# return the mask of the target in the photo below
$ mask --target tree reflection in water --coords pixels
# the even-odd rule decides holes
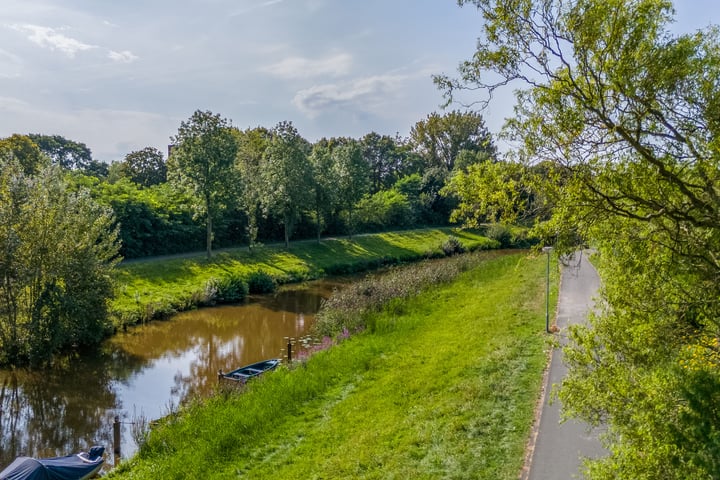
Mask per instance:
[[[76,356],[61,359],[48,369],[32,371],[21,369],[0,372],[0,409],[0,463],[6,465],[19,455],[26,455],[43,457],[62,455],[86,449],[95,444],[110,445],[112,438],[112,421],[117,400],[113,379],[127,377],[141,370],[146,363],[142,358],[119,351],[105,350],[92,355]]]
[[[204,309],[180,314],[167,321],[154,322],[119,335],[108,341],[99,352],[89,355],[75,355],[56,361],[53,366],[44,370],[0,370],[0,469],[19,455],[43,457],[63,455],[86,449],[95,444],[104,445],[112,459],[113,418],[118,414],[123,420],[122,437],[123,457],[135,452],[128,424],[137,413],[152,419],[165,415],[168,410],[194,396],[210,394],[216,387],[218,369],[228,370],[263,359],[277,357],[285,346],[284,337],[301,337],[311,325],[322,300],[341,284],[337,282],[314,282],[307,287],[256,298],[244,305]]]

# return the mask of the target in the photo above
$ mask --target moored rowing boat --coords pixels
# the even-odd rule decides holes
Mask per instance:
[[[236,381],[244,384],[250,379],[258,376],[268,371],[274,370],[281,363],[281,359],[270,359],[244,366],[227,373],[222,373],[221,370],[219,377],[225,379]]]

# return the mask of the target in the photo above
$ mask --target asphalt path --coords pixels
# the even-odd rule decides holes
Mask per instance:
[[[531,448],[529,464],[522,477],[531,480],[560,480],[582,478],[582,458],[598,458],[608,453],[602,447],[598,439],[599,430],[590,430],[586,423],[570,420],[561,423],[561,401],[551,394],[556,387],[560,385],[567,372],[567,367],[563,361],[562,349],[557,347],[553,350],[545,386],[545,392],[535,439]],[[588,253],[579,251],[562,269],[556,323],[560,330],[555,334],[561,346],[567,342],[566,332],[569,325],[586,321],[588,313],[594,308],[594,300],[600,284],[597,272],[588,260]]]

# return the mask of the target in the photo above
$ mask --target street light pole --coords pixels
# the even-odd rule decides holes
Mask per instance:
[[[546,280],[546,333],[550,333],[549,320],[549,302],[550,280],[550,254],[553,249],[551,246],[546,246],[541,250],[547,254]]]

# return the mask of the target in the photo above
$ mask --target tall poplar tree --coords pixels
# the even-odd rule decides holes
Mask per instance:
[[[247,225],[246,229],[248,240],[248,247],[251,252],[256,243],[259,231],[259,219],[263,215],[264,189],[262,172],[264,165],[264,154],[271,138],[271,132],[262,126],[242,131],[234,131],[238,145],[238,151],[236,161],[236,169],[242,181],[243,187],[240,197],[240,204],[247,218]]]
[[[337,190],[336,179],[332,155],[332,148],[329,141],[322,139],[313,146],[309,161],[312,167],[313,176],[312,191],[313,196],[312,202],[316,223],[316,231],[318,244],[320,241],[322,232],[325,225],[325,219],[333,210],[337,204],[339,195]]]
[[[273,128],[270,142],[264,153],[264,167],[262,172],[266,189],[265,202],[269,211],[279,216],[283,220],[285,246],[289,248],[289,240],[296,222],[300,215],[301,211],[309,205],[312,188],[312,168],[308,159],[310,144],[301,136],[291,122],[281,122]]]
[[[177,135],[170,140],[174,144],[168,164],[168,173],[171,180],[190,191],[197,201],[195,205],[197,212],[205,218],[206,226],[206,252],[209,259],[212,255],[213,221],[228,201],[228,194],[232,189],[234,177],[234,165],[238,147],[232,132],[230,122],[219,115],[208,111],[197,110],[187,121],[181,122]]]
[[[334,148],[332,155],[336,187],[340,205],[346,213],[346,222],[350,237],[355,232],[356,224],[355,212],[357,202],[370,190],[370,167],[363,157],[361,148],[356,140]]]

